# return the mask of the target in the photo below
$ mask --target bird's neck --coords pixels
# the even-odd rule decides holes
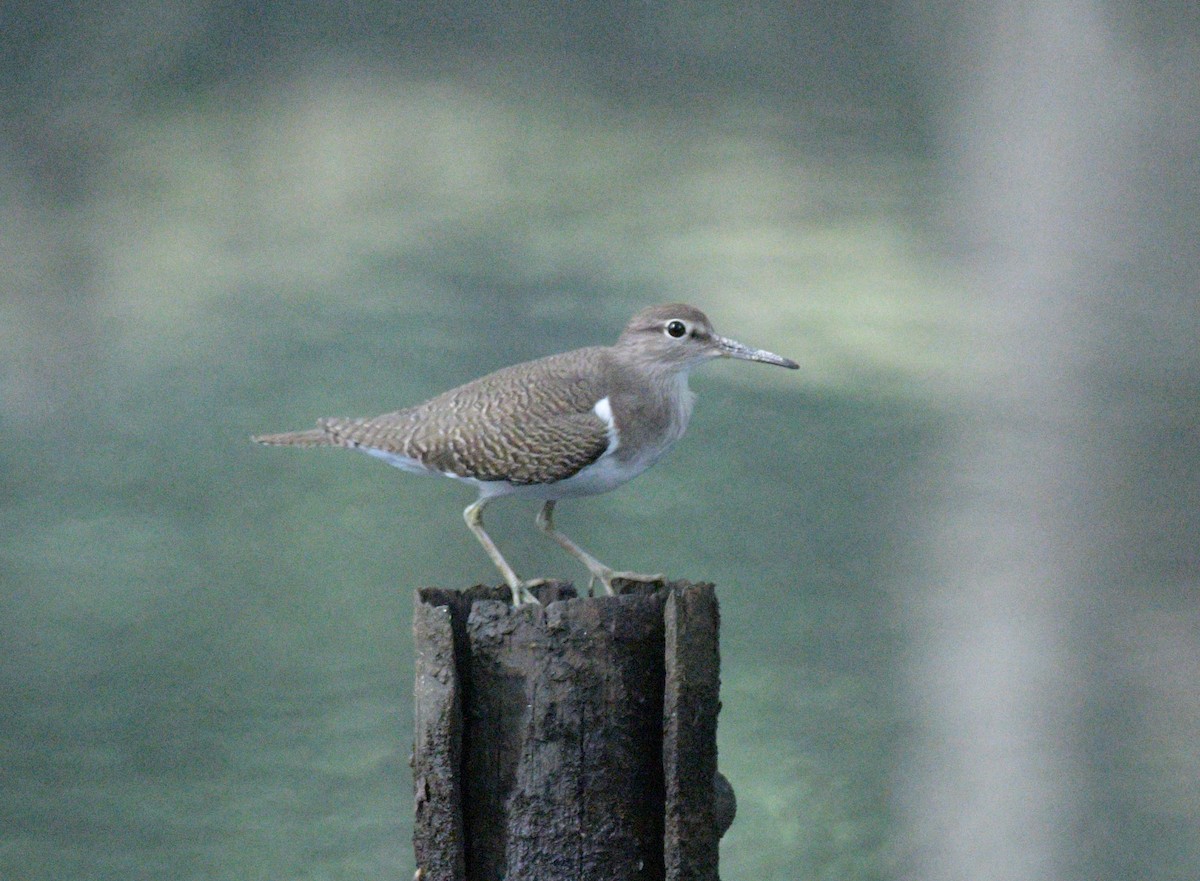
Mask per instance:
[[[690,370],[683,369],[658,380],[663,390],[664,398],[671,413],[672,433],[676,439],[684,433],[690,420],[696,396],[691,390],[688,382]]]

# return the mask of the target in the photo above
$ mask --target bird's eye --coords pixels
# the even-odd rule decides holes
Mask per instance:
[[[665,328],[668,335],[674,338],[680,338],[686,335],[687,331],[687,326],[683,321],[677,320],[673,320],[668,322]]]

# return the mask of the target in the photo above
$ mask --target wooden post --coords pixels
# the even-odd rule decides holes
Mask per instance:
[[[414,843],[421,881],[717,881],[717,842],[733,817],[732,789],[716,775],[716,720],[719,707],[718,611],[712,585],[678,582],[659,587],[628,584],[622,596],[578,599],[569,584],[552,583],[535,590],[544,606],[511,607],[507,588],[476,587],[462,592],[428,589],[418,592],[414,622],[416,646],[415,809]]]

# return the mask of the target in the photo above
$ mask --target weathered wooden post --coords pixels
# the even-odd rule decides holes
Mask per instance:
[[[733,817],[732,789],[716,773],[716,724],[719,705],[718,609],[712,585],[676,582],[658,586],[627,583],[620,597],[578,598],[566,583],[550,583],[535,590],[543,605],[511,606],[508,588],[477,587],[463,592],[429,589],[418,592],[414,620],[416,655],[415,746],[413,760],[416,811],[414,843],[421,881],[717,881],[718,841]]]

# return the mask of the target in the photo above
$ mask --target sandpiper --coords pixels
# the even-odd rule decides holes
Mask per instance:
[[[476,487],[479,497],[463,511],[466,523],[502,574],[516,605],[538,601],[528,588],[540,582],[520,580],[484,529],[482,514],[490,500],[505,496],[543,500],[536,525],[587,568],[611,596],[615,578],[655,582],[663,577],[612,570],[598,561],[554,527],[553,514],[557,500],[606,492],[629,481],[659,460],[685,434],[695,397],[687,385],[691,368],[722,356],[798,369],[795,361],[717,335],[703,312],[687,304],[647,307],[632,318],[614,345],[583,348],[507,367],[439,395],[422,404],[371,418],[322,418],[312,430],[254,436],[256,443],[305,447],[328,446],[356,449],[412,473],[445,475]]]

